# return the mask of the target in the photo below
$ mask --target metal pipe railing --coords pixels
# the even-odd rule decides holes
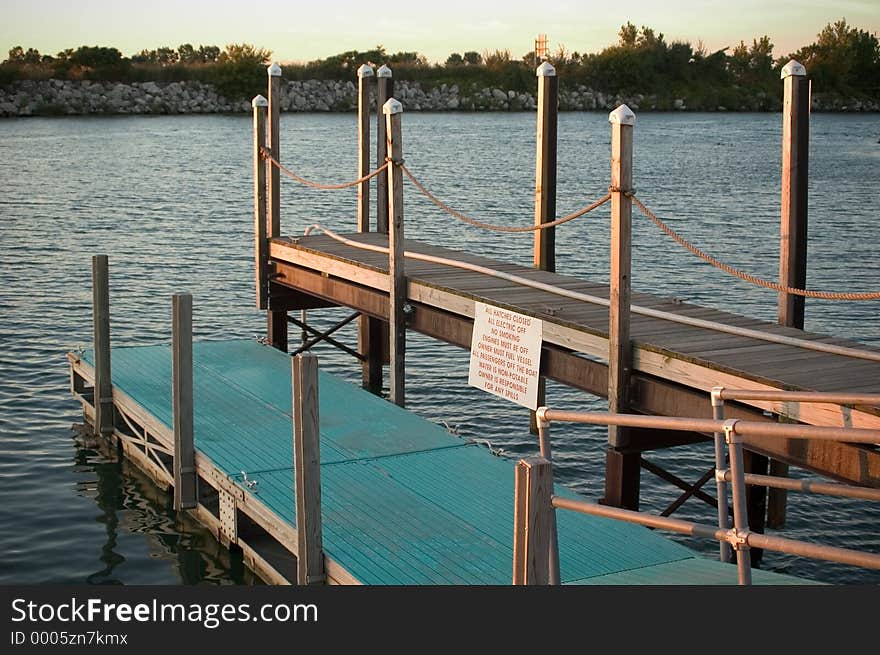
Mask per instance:
[[[541,407],[536,411],[542,457],[528,463],[531,468],[544,468],[552,483],[549,436],[550,421],[557,421],[658,429],[670,429],[715,434],[716,481],[718,485],[719,526],[715,528],[691,522],[619,508],[552,496],[549,501],[527,504],[531,512],[547,512],[554,520],[532,521],[534,525],[546,525],[553,535],[516,534],[516,538],[523,540],[535,539],[546,548],[548,543],[556,543],[555,508],[622,520],[693,536],[716,539],[722,544],[721,559],[729,558],[731,545],[737,552],[738,581],[742,586],[752,583],[750,549],[754,547],[880,570],[880,555],[766,535],[749,530],[745,492],[746,484],[752,484],[880,501],[880,491],[842,485],[790,480],[745,473],[743,463],[743,438],[747,436],[829,440],[856,443],[880,443],[880,430],[756,422],[733,419],[723,420],[723,401],[726,391],[717,386],[712,392],[713,419],[614,414],[597,412],[570,412]],[[824,402],[852,402],[865,400],[868,395],[826,394]],[[729,530],[727,516],[727,485],[729,481],[733,498],[734,527]],[[722,436],[729,450],[729,469],[725,469]],[[557,567],[555,576],[542,578],[558,585],[559,576]],[[558,550],[556,545],[547,561],[548,569],[554,552],[558,568]],[[523,569],[522,562],[514,561],[514,570]],[[742,396],[735,389],[729,398]],[[759,392],[745,391],[745,395]],[[780,392],[775,399],[788,392]]]
[[[717,494],[717,500],[718,522],[719,528],[726,531],[730,527],[728,509],[727,480],[723,475],[726,471],[726,455],[724,445],[724,436],[722,431],[715,431],[713,435],[715,460],[715,475]],[[724,421],[724,409],[723,400],[713,394],[712,398],[713,420]],[[730,544],[722,540],[719,545],[719,557],[722,562],[731,562]]]
[[[880,555],[831,546],[810,543],[748,531],[739,536],[733,535],[731,531],[725,531],[718,528],[684,520],[647,514],[635,511],[566,498],[553,496],[550,501],[553,508],[569,510],[584,514],[620,520],[690,536],[729,541],[743,540],[748,546],[831,561],[874,569],[880,569]]]
[[[723,387],[717,387],[712,390],[722,400],[755,400],[789,402],[807,402],[852,405],[880,405],[880,394],[855,394],[803,391],[731,389]]]
[[[723,431],[725,421],[710,419],[603,413],[599,412],[575,412],[556,410],[545,408],[544,415],[548,421],[573,422],[601,425],[616,425],[629,427],[710,433]],[[782,424],[737,420],[736,432],[744,436],[804,439],[824,439],[832,441],[873,444],[880,443],[880,430],[876,429],[805,425],[797,424]]]
[[[834,483],[826,483],[807,480],[796,480],[780,477],[745,473],[744,480],[747,485],[768,487],[808,493],[875,501],[880,501],[880,489],[859,487]],[[722,474],[726,482],[730,480],[730,473],[725,470]]]

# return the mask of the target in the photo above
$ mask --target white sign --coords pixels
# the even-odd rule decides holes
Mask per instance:
[[[531,409],[536,410],[542,335],[542,324],[541,320],[482,303],[476,301],[468,384]]]

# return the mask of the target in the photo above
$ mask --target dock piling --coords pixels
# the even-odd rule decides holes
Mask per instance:
[[[809,128],[811,85],[804,66],[792,59],[781,71],[784,86],[781,201],[780,284],[806,289],[807,265]],[[780,292],[778,300],[778,324],[804,330],[805,316],[805,297]],[[776,529],[785,527],[787,492],[782,489],[768,489],[766,526]],[[786,463],[771,459],[770,470],[771,475],[787,476],[789,467]]]
[[[393,70],[386,65],[382,65],[376,72],[376,86],[377,126],[376,142],[377,146],[376,162],[378,168],[384,164],[388,154],[386,128],[386,119],[381,109],[393,95]],[[388,206],[385,200],[388,193],[388,170],[379,173],[376,178],[377,182],[377,216],[376,225],[377,232],[387,234],[389,225],[388,214]]]
[[[537,98],[535,209],[535,226],[555,221],[556,202],[557,158],[558,90],[558,79],[555,68],[546,60],[537,69],[536,73],[538,81]],[[540,270],[555,272],[555,228],[542,229],[534,232],[534,266]]]
[[[195,465],[194,426],[193,369],[192,325],[192,296],[188,294],[174,294],[172,301],[172,402],[174,445],[173,473],[174,481],[174,509],[179,510],[197,507],[197,477]]]
[[[95,417],[94,430],[96,435],[111,435],[114,429],[114,408],[112,395],[109,310],[109,264],[107,255],[94,255],[92,261],[93,311],[93,345],[95,356],[95,373],[94,396]]]
[[[550,585],[550,558],[552,499],[552,475],[550,462],[542,457],[521,458],[515,469],[514,547],[513,578],[513,585]]]
[[[807,262],[808,165],[809,147],[810,81],[803,66],[792,59],[783,67],[781,75],[784,81],[782,154],[780,266],[779,280],[780,284],[801,289],[806,288]],[[804,329],[804,296],[779,292],[778,319],[779,324]]]
[[[292,372],[294,460],[297,544],[297,582],[301,585],[322,583],[326,580],[325,573],[322,539],[319,417],[318,402],[318,358],[310,353],[301,353],[291,359]]]
[[[280,141],[281,67],[276,63],[268,67],[268,138],[270,154],[280,163]],[[285,352],[288,348],[288,331],[287,312],[283,310],[277,311],[273,309],[272,285],[271,281],[269,287],[267,321],[267,338],[270,345]],[[271,166],[268,178],[268,206],[269,210],[268,225],[268,239],[281,237],[280,216],[280,172],[277,166]]]
[[[608,412],[625,413],[629,411],[629,389],[632,366],[632,344],[630,339],[632,194],[633,186],[632,154],[635,114],[624,104],[610,113],[609,118],[612,127],[611,180],[611,230],[609,331]],[[606,480],[605,503],[636,510],[638,506],[640,469],[638,452],[627,450],[631,440],[631,431],[624,427],[611,425],[608,431],[609,448],[606,457]]]
[[[556,204],[558,109],[558,79],[555,68],[546,60],[536,69],[537,85],[536,168],[534,225],[541,225],[555,220]],[[534,266],[540,270],[555,272],[555,227],[544,229],[534,232]],[[544,405],[546,398],[544,376],[539,376],[537,402],[538,406]],[[530,430],[533,435],[539,432],[534,412],[530,410]]]
[[[362,387],[377,395],[381,393],[383,379],[383,328],[381,320],[363,314],[358,320],[358,350],[365,358],[362,363]],[[371,158],[370,123],[370,92],[374,71],[370,66],[363,64],[358,71],[358,178],[364,177],[370,172]],[[370,232],[370,182],[366,181],[358,185],[358,232]],[[387,183],[386,188],[377,190],[377,213],[384,204],[387,216],[387,205],[385,201],[387,190]],[[384,123],[384,116],[379,112],[380,122]],[[377,218],[377,232],[380,231]]]
[[[383,106],[386,122],[387,151],[391,161],[387,198],[389,219],[389,306],[390,400],[401,407],[405,405],[405,375],[406,319],[405,306],[407,302],[407,294],[405,272],[402,173],[399,163],[403,161],[401,117],[403,110],[402,103],[391,97]]]
[[[267,162],[261,158],[260,149],[266,146],[266,126],[268,103],[267,99],[260,94],[252,99],[253,117],[253,128],[254,196],[256,295],[256,308],[260,310],[267,310],[268,278],[267,203],[267,179],[266,170]]]

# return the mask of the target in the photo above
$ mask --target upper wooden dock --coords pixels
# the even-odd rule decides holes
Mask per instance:
[[[729,388],[864,392],[877,391],[880,362],[815,351],[633,314],[631,320],[634,367],[631,400],[635,411],[674,416],[712,416],[708,392],[717,385]],[[476,272],[406,258],[407,297],[414,309],[406,327],[469,349],[476,300],[542,319],[544,327],[543,373],[549,377],[600,396],[607,395],[608,308],[571,299]],[[274,238],[269,243],[269,257],[274,269],[273,283],[298,290],[282,302],[278,292],[272,293],[276,310],[331,304],[343,305],[388,320],[388,255],[346,245],[323,234],[294,238]],[[876,448],[829,442],[791,442],[781,439],[748,442],[749,449],[841,480],[880,487],[880,455]],[[755,420],[778,420],[767,412],[809,424],[880,428],[880,408],[801,403],[746,401],[728,404],[727,416]],[[633,293],[632,304],[728,325],[879,352],[869,346],[645,294]],[[607,299],[609,286],[408,240],[405,250],[466,262]],[[637,436],[636,446],[645,449],[686,441],[685,435],[647,432]],[[386,234],[346,234],[345,238],[379,246],[387,246]]]
[[[366,584],[510,584],[513,556],[514,463],[496,456],[397,406],[323,372],[319,377],[321,482],[323,543],[328,579],[331,583]],[[221,540],[242,547],[247,561],[269,582],[295,580],[296,531],[292,427],[290,358],[285,354],[250,340],[194,343],[194,435],[200,499],[195,512]],[[559,518],[560,562],[565,584],[736,584],[736,566],[704,558],[651,530],[622,522],[561,512]],[[115,434],[130,457],[162,484],[172,484],[165,455],[172,447],[171,349],[167,346],[113,347],[113,400],[120,417]],[[76,389],[94,383],[94,353],[69,356]],[[796,578],[756,570],[755,581],[766,584],[804,583]],[[569,497],[578,496],[558,485],[555,493]],[[93,412],[84,393],[84,409]]]

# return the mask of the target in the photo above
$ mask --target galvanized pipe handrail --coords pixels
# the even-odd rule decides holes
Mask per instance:
[[[584,514],[616,519],[687,535],[731,542],[743,541],[748,546],[831,561],[880,570],[880,555],[876,554],[859,552],[848,549],[805,542],[748,531],[739,532],[729,531],[684,520],[658,516],[620,508],[553,496],[550,503],[556,509],[565,509]]]
[[[769,487],[802,492],[875,501],[880,501],[880,489],[874,488],[869,488],[833,483],[826,483],[807,480],[802,480],[746,473],[744,479],[746,484],[756,486]],[[720,473],[726,483],[731,481],[731,475],[729,471],[724,471]]]
[[[555,410],[542,406],[538,411],[548,421],[572,422],[602,425],[615,425],[640,428],[663,429],[708,433],[723,432],[728,421],[705,419],[647,415],[615,414],[596,412],[578,412]],[[783,424],[736,420],[736,432],[744,436],[807,439],[820,439],[845,442],[874,444],[880,442],[880,430],[861,428],[804,425],[800,424]]]
[[[721,400],[758,400],[788,402],[807,402],[852,405],[880,405],[880,394],[854,394],[823,392],[744,389],[731,389],[724,387],[716,387],[713,391]]]

